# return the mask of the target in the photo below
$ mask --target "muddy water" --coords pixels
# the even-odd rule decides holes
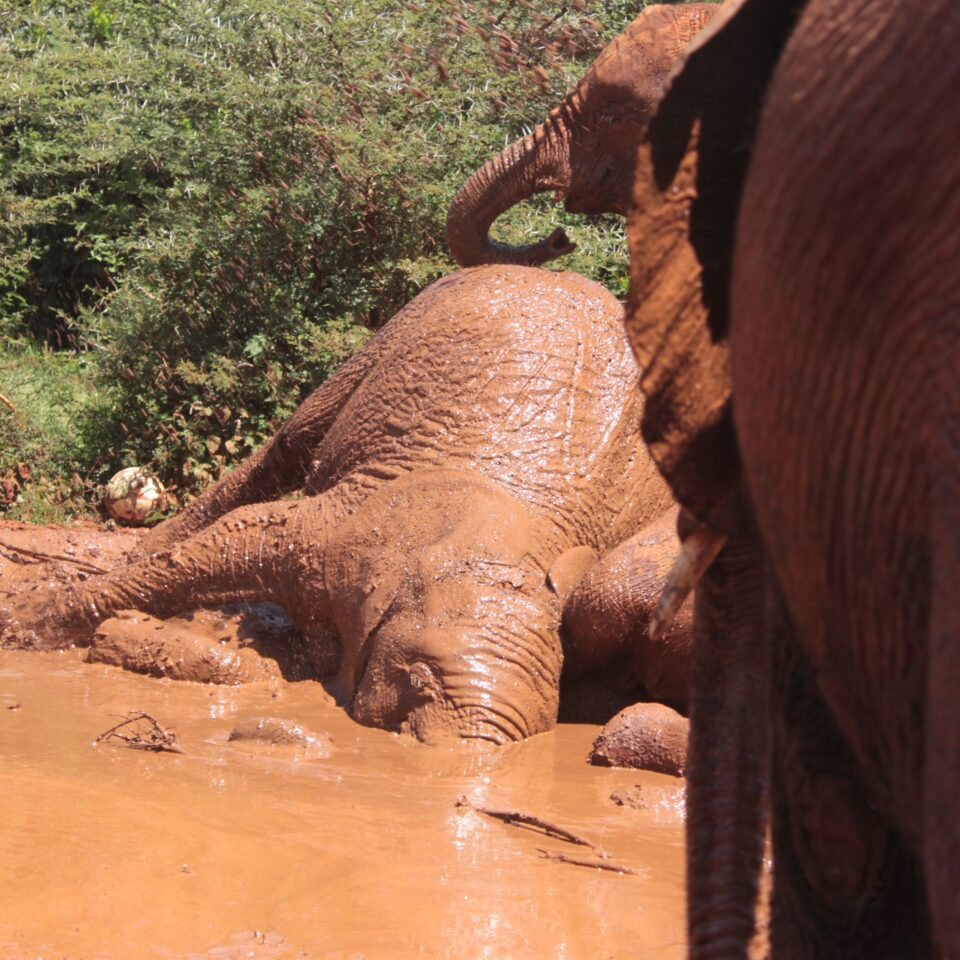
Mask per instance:
[[[0,652],[0,958],[22,958],[363,958],[674,958],[683,955],[681,782],[667,776],[587,766],[584,757],[599,728],[571,725],[481,757],[427,746],[354,724],[315,683],[215,687],[140,677],[106,665],[84,663],[79,651],[56,653]],[[153,753],[92,741],[131,709],[147,711],[179,734],[184,753]],[[537,850],[589,860],[591,851],[479,813],[481,808],[524,812],[563,827],[603,848],[610,861],[636,873],[620,874],[544,858]],[[329,749],[311,752],[292,745],[227,740],[239,722],[265,716],[289,719],[330,739]],[[633,801],[619,806],[610,794]]]

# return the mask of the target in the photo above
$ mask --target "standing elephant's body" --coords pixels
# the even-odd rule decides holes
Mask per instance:
[[[691,956],[744,957],[752,933],[765,783],[773,842],[774,876],[770,937],[773,958],[954,958],[960,956],[960,699],[960,256],[960,132],[956,104],[960,83],[960,11],[951,0],[935,0],[921,8],[888,0],[742,0],[730,4],[691,52],[660,108],[640,157],[631,226],[632,284],[627,323],[648,397],[643,433],[679,501],[701,525],[689,539],[691,558],[708,541],[725,544],[697,587],[688,806]]]
[[[799,636],[845,734],[887,793],[883,803],[908,835],[920,836],[923,706],[936,528],[950,520],[949,483],[957,479],[960,453],[943,434],[942,408],[960,409],[960,354],[947,336],[943,311],[957,296],[958,279],[943,267],[942,248],[960,220],[960,175],[945,176],[958,160],[944,151],[952,118],[937,99],[923,96],[924,71],[915,70],[908,98],[916,115],[909,144],[891,122],[895,109],[882,85],[833,86],[830,101],[819,104],[815,117],[784,104],[786,89],[806,98],[817,77],[837,71],[849,41],[832,16],[805,26],[785,52],[758,137],[742,208],[746,228],[738,233],[733,284],[731,346],[738,435],[758,519]],[[783,157],[811,142],[850,160],[831,171],[829,191],[818,188],[822,173],[809,166],[785,177]],[[905,36],[893,23],[859,55],[865,78],[880,78]],[[865,124],[889,132],[860,150]],[[855,690],[839,679],[853,672],[860,678]],[[916,21],[917,13],[900,9],[900,18]],[[914,217],[929,227],[914,234]],[[818,384],[820,389],[797,391],[800,384]]]
[[[741,208],[732,285],[731,342],[734,420],[758,523],[800,647],[841,735],[858,760],[870,802],[921,866],[942,948],[960,952],[960,710],[955,686],[960,668],[960,263],[957,235],[960,223],[960,11],[947,2],[910,6],[815,0],[805,13],[776,70],[758,132]],[[826,169],[817,157],[843,158]],[[821,78],[835,77],[824,96]],[[855,49],[856,71],[847,66]]]

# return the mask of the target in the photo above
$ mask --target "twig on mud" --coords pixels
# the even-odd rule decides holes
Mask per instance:
[[[624,874],[637,875],[637,871],[631,868],[617,864],[605,859],[592,859],[572,857],[562,853],[549,851],[538,847],[538,852],[542,858],[564,863]]]
[[[584,857],[573,857],[537,846],[537,853],[546,860],[555,860],[559,863],[568,863],[578,867],[590,867],[595,870],[606,870],[612,873],[628,873],[636,876],[638,871],[610,860],[610,855],[604,849],[566,829],[531,813],[521,813],[517,810],[493,810],[488,807],[479,807],[472,803],[464,796],[457,799],[457,807],[467,807],[494,819],[515,827],[524,827],[554,839],[574,844],[579,847],[585,847],[593,853],[595,859]]]
[[[487,816],[505,823],[524,827],[541,832],[549,837],[596,850],[596,846],[591,842],[563,828],[536,816],[515,811],[499,810],[475,806],[462,796],[457,802],[457,807],[469,807]]]
[[[106,569],[84,560],[79,559],[65,555],[48,553],[19,546],[0,540],[0,554],[7,550],[34,558],[38,561],[59,561],[72,564],[88,572],[96,574],[105,573]],[[14,562],[23,562],[14,557],[6,557]]]
[[[178,742],[178,737],[175,731],[166,729],[150,714],[139,710],[131,713],[124,719],[98,736],[93,745],[109,739],[118,739],[131,748],[160,752],[184,753]],[[149,725],[144,729],[135,726],[143,720]],[[122,732],[126,727],[128,732]]]
[[[552,838],[586,848],[592,852],[596,859],[572,857],[562,853],[548,851],[540,847],[536,848],[541,857],[560,862],[610,871],[623,874],[638,874],[634,869],[611,862],[609,854],[596,844],[577,835],[566,829],[537,816],[516,811],[499,810],[476,806],[462,795],[456,802],[456,807],[466,807],[507,824],[530,829]]]

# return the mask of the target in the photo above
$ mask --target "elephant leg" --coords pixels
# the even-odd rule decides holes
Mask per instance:
[[[310,566],[322,554],[327,532],[324,497],[305,500],[251,505],[238,508],[196,534],[166,550],[85,581],[62,586],[37,589],[16,599],[12,607],[0,615],[4,644],[52,649],[73,643],[88,644],[95,626],[120,610],[137,609],[161,618],[198,608],[241,602],[271,601],[283,605],[308,635],[324,609],[321,575]]]
[[[907,843],[874,808],[858,759],[842,738],[818,689],[812,672],[797,644],[782,597],[772,574],[767,582],[771,681],[772,734],[770,800],[774,871],[770,935],[771,955],[809,960],[883,960],[932,958],[919,866]]]
[[[680,548],[677,532],[677,509],[673,508],[602,557],[581,579],[564,604],[562,628],[566,672],[569,677],[615,665],[619,674],[639,678],[650,697],[684,711],[688,708],[692,634],[692,604],[685,605],[664,637],[654,644],[648,636],[648,626]]]
[[[163,550],[197,532],[232,510],[247,504],[273,501],[304,486],[315,451],[342,408],[376,361],[390,337],[381,336],[349,361],[334,375],[310,395],[266,444],[197,498],[186,510],[161,524],[147,534],[138,547],[135,557]]]
[[[693,960],[745,957],[756,926],[755,916],[764,841],[764,812],[766,761],[766,682],[763,643],[763,550],[746,508],[742,508],[732,534],[699,583],[695,594],[691,718],[687,765],[687,877],[689,956]]]

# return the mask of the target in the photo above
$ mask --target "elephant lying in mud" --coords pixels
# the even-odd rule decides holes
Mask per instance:
[[[626,320],[647,397],[643,435],[691,522],[683,537],[688,584],[705,568],[696,593],[687,827],[691,958],[747,957],[768,811],[774,866],[770,927],[772,959],[960,958],[960,232],[959,11],[954,0],[911,5],[894,0],[746,0],[728,5],[694,47],[659,108],[640,156],[630,235],[633,272]]]
[[[638,440],[641,406],[635,364],[623,334],[620,304],[603,288],[578,276],[517,267],[471,269],[438,281],[397,314],[363,350],[307,399],[268,444],[177,516],[146,536],[139,561],[75,585],[26,595],[5,615],[11,642],[47,646],[88,642],[95,626],[115,612],[132,607],[161,618],[199,607],[246,601],[272,601],[286,608],[305,636],[304,656],[320,675],[335,674],[334,689],[360,723],[409,732],[425,742],[468,737],[507,742],[550,729],[557,720],[561,602],[591,561],[673,507],[669,492]],[[662,536],[651,541],[653,569],[667,572],[666,549]],[[591,594],[599,618],[604,616],[605,598]],[[628,625],[617,625],[618,636],[627,643]],[[303,499],[279,499],[302,487]],[[645,545],[635,538],[631,549],[643,555]],[[659,587],[646,585],[652,606]]]
[[[501,214],[534,194],[549,191],[566,200],[567,211],[585,214],[628,213],[637,151],[670,74],[689,42],[709,21],[719,7],[710,3],[649,6],[616,38],[605,47],[584,77],[540,127],[487,162],[465,183],[452,202],[448,213],[447,242],[455,258],[463,267],[489,263],[540,264],[571,252],[575,248],[561,228],[539,243],[516,247],[495,243],[489,237],[490,226]]]

